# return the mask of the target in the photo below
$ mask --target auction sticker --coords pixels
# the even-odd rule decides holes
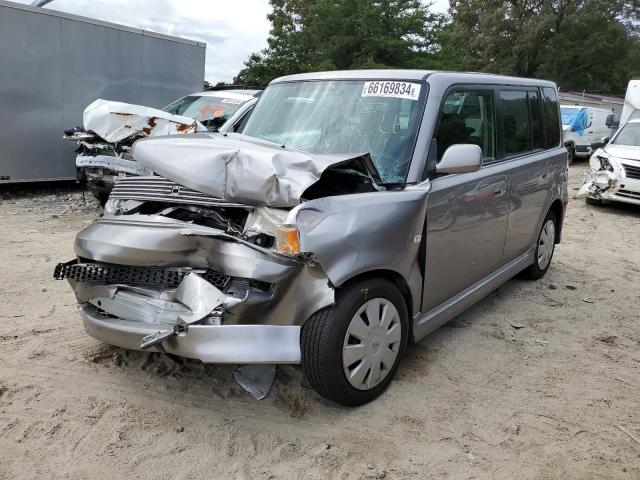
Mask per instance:
[[[361,96],[364,97],[380,97],[403,98],[417,101],[419,97],[421,89],[421,85],[417,83],[397,81],[366,81],[364,84]]]

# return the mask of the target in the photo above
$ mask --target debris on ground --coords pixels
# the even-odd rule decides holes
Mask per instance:
[[[275,378],[276,368],[274,365],[264,365],[256,364],[254,365],[242,365],[234,370],[234,377],[237,383],[255,399],[260,400],[266,397],[269,393]]]

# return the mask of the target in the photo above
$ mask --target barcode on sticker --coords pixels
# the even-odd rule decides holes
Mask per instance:
[[[368,81],[364,83],[361,97],[380,97],[403,98],[413,100],[418,100],[421,89],[421,85],[417,83],[394,81]]]

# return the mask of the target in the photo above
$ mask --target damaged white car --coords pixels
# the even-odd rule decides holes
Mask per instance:
[[[240,364],[301,364],[309,382],[319,394],[346,405],[360,405],[378,397],[391,382],[409,342],[421,339],[521,271],[530,279],[541,278],[549,268],[556,244],[560,241],[567,196],[567,153],[562,144],[557,88],[552,82],[490,75],[406,70],[369,70],[302,74],[276,79],[267,87],[247,121],[230,133],[211,132],[142,139],[134,143],[133,158],[155,175],[125,178],[116,183],[102,216],[77,234],[74,260],[57,265],[54,277],[68,280],[75,293],[86,331],[99,340],[125,348],[160,351],[208,362]],[[236,377],[245,382],[257,372],[253,369]]]
[[[601,142],[594,143],[590,146],[595,150],[589,161],[590,169],[585,175],[585,181],[575,198],[585,197],[587,203],[599,204],[605,201],[615,201],[640,205],[640,118],[633,118],[621,127],[611,139],[604,137]]]
[[[241,109],[245,110],[247,103],[254,104],[259,90],[210,90],[189,95],[179,99],[161,110],[142,106],[99,99],[90,104],[83,113],[83,127],[66,130],[63,138],[77,142],[76,166],[79,180],[86,181],[89,189],[103,206],[115,182],[122,177],[153,174],[150,170],[138,164],[131,156],[131,149],[134,142],[141,138],[155,136],[224,130],[225,123]]]

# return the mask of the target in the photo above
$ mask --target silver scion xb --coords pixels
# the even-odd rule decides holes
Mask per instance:
[[[563,148],[556,86],[552,82],[481,74],[394,70],[302,74],[275,79],[266,89],[252,112],[235,131],[150,138],[135,142],[132,156],[155,175],[121,179],[111,193],[104,216],[78,233],[75,244],[76,259],[57,266],[54,277],[68,280],[75,292],[86,331],[93,337],[124,348],[160,351],[208,362],[244,364],[301,364],[310,383],[319,394],[344,405],[360,405],[380,396],[393,378],[408,342],[420,340],[516,274],[536,279],[545,275],[560,237],[567,196],[567,151]]]

